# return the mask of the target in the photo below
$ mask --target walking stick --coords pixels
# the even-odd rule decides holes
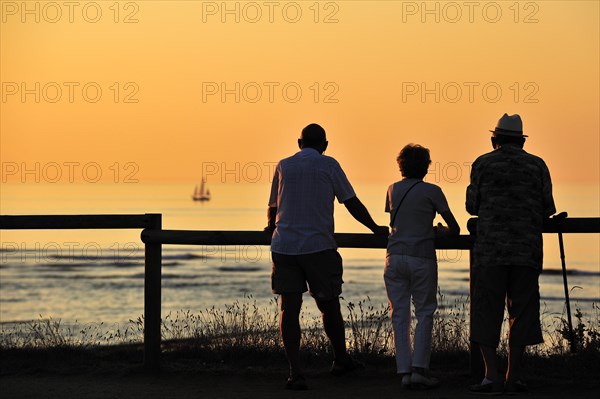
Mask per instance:
[[[563,239],[562,232],[562,221],[568,216],[568,212],[562,212],[552,217],[557,220],[557,227],[559,243],[560,254],[562,266],[562,270],[566,303],[568,325],[569,333],[570,349],[571,353],[576,353],[576,348],[572,323],[569,294],[567,279],[566,265],[565,260],[565,255]]]

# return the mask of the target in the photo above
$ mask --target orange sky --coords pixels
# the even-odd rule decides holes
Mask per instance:
[[[96,164],[109,182],[117,169],[121,180],[130,172],[142,181],[196,181],[208,165],[241,170],[246,165],[261,165],[265,177],[272,163],[296,151],[296,139],[302,126],[315,121],[325,126],[330,142],[328,153],[338,159],[353,182],[389,182],[398,178],[395,157],[402,146],[411,141],[428,146],[442,171],[460,164],[466,179],[468,162],[490,149],[488,132],[504,112],[521,114],[528,139],[526,150],[545,158],[555,181],[598,182],[600,165],[599,42],[599,1],[474,2],[471,9],[462,2],[428,2],[424,9],[421,2],[381,1],[291,2],[228,2],[225,11],[221,2],[169,1],[116,2],[112,0],[76,3],[1,1],[0,64],[2,181],[23,181],[22,168],[39,169],[42,178],[53,179],[59,166],[63,182],[71,171],[75,180],[82,180],[82,168]],[[230,91],[222,99],[222,84]]]

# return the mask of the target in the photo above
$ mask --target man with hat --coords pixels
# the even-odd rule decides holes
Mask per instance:
[[[543,343],[539,314],[540,302],[538,279],[542,268],[542,221],[555,213],[551,180],[548,168],[542,159],[523,150],[525,137],[520,116],[504,114],[493,131],[491,140],[494,150],[477,158],[472,165],[470,180],[466,195],[466,209],[470,214],[478,216],[476,237],[473,249],[474,269],[471,342],[479,344],[485,365],[485,377],[481,383],[470,387],[471,392],[486,393],[515,392],[525,390],[526,386],[519,379],[519,367],[525,346]],[[509,358],[505,381],[498,374],[496,350],[500,339],[505,303],[509,317]]]

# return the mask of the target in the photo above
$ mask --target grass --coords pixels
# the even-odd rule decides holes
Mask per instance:
[[[165,315],[162,321],[163,353],[166,358],[190,359],[201,358],[204,364],[250,364],[275,362],[280,365],[284,359],[278,331],[279,315],[278,298],[273,298],[265,307],[259,307],[256,300],[249,296],[222,309],[211,307],[196,314],[183,310]],[[141,343],[143,339],[143,316],[131,321],[124,326],[108,326],[101,323],[80,325],[63,325],[60,320],[45,319],[40,316],[39,320],[13,326],[3,325],[0,334],[0,355],[11,353],[30,353],[36,349],[52,353],[88,353],[109,347],[116,348],[130,347],[141,353]],[[590,315],[586,319],[576,303],[574,318],[575,341],[578,352],[575,356],[570,355],[565,315],[559,317],[541,316],[547,345],[528,347],[526,362],[537,368],[547,365],[563,371],[568,363],[571,372],[592,375],[600,370],[600,310],[597,304],[592,304]],[[347,311],[346,315],[348,348],[354,355],[369,363],[394,367],[394,347],[388,305],[372,304],[370,298],[356,302],[343,301]],[[467,370],[469,361],[468,298],[460,298],[448,303],[443,294],[438,293],[439,305],[434,321],[432,349],[432,367],[442,367],[447,363]],[[301,318],[302,332],[302,355],[305,362],[323,364],[331,361],[331,350],[319,317],[302,313]],[[501,357],[506,357],[506,339],[499,350]]]

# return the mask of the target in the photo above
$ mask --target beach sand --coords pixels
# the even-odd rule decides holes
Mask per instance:
[[[329,376],[324,369],[319,373],[310,373],[308,378],[309,390],[301,393],[283,390],[283,372],[268,371],[228,370],[226,371],[209,371],[196,373],[178,372],[163,372],[159,375],[143,374],[99,373],[77,373],[66,375],[49,371],[26,374],[5,375],[0,379],[1,385],[0,397],[5,398],[144,398],[273,398],[290,397],[321,398],[370,398],[407,397],[448,398],[475,397],[467,391],[468,376],[455,376],[451,379],[442,379],[442,386],[434,390],[422,391],[410,391],[402,390],[398,380],[388,372],[367,370],[359,374],[337,378]],[[561,398],[565,397],[588,398],[597,398],[600,387],[597,382],[587,386],[555,381],[546,381],[543,386],[534,384],[529,393],[522,395],[531,398]]]
[[[434,375],[440,378],[442,385],[437,389],[425,391],[407,391],[400,388],[400,380],[396,377],[391,359],[373,365],[368,362],[365,370],[341,377],[334,377],[329,374],[327,362],[320,361],[307,367],[308,391],[298,392],[286,391],[283,386],[286,375],[286,363],[284,357],[274,356],[259,357],[255,366],[247,359],[242,359],[239,363],[231,360],[205,363],[192,355],[172,357],[166,356],[160,373],[151,373],[144,370],[141,364],[141,351],[123,352],[59,352],[48,350],[42,353],[23,351],[1,351],[0,356],[0,398],[75,398],[79,399],[96,398],[262,398],[367,398],[374,399],[398,397],[415,398],[473,398],[466,387],[473,382],[464,364],[450,363],[432,365]],[[527,376],[530,392],[520,395],[529,398],[561,398],[566,397],[597,398],[600,391],[600,381],[597,374],[598,362],[591,358],[595,366],[579,378],[574,378],[572,373],[565,377],[561,368],[552,365],[550,371],[530,363]],[[572,365],[565,363],[564,367],[573,370]]]

